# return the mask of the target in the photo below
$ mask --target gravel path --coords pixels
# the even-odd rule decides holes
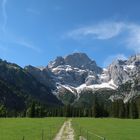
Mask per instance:
[[[72,127],[71,123],[71,119],[65,122],[64,123],[60,130],[54,139],[55,140],[74,140],[74,129]]]

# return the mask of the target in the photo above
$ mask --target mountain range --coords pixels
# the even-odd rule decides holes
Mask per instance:
[[[35,67],[30,65],[23,68],[15,64],[0,60],[0,104],[5,104],[10,108],[16,108],[20,109],[25,107],[32,98],[37,101],[48,106],[55,106],[65,104],[70,104],[76,106],[91,106],[93,103],[94,95],[97,95],[99,101],[104,102],[111,102],[115,100],[123,100],[124,103],[131,102],[131,100],[136,100],[140,95],[140,54],[132,56],[126,60],[116,60],[111,63],[108,67],[102,68],[97,65],[95,61],[90,59],[85,53],[74,53],[65,57],[58,57],[53,61],[52,61],[46,66],[39,67]]]
[[[93,93],[95,92],[102,91],[102,94],[107,91],[110,98],[106,97],[111,100],[120,99],[120,98],[125,102],[127,102],[132,99],[136,96],[139,95],[139,92],[132,93],[132,92],[126,93],[128,94],[120,93],[118,94],[119,87],[124,84],[129,83],[131,83],[134,87],[134,81],[137,80],[139,85],[140,63],[140,54],[132,56],[127,60],[116,60],[111,63],[107,68],[102,68],[97,65],[95,61],[90,59],[85,53],[74,53],[65,57],[58,57],[53,61],[52,61],[45,67],[40,67],[26,66],[25,69],[27,71],[43,84],[47,86],[49,85],[49,87],[54,95],[55,95],[65,104],[70,104],[68,103],[75,104],[81,97],[81,95],[85,94],[84,97],[86,96],[86,92],[89,91]],[[114,93],[115,90],[115,95]]]

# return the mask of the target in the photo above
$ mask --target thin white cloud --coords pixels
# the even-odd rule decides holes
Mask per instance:
[[[15,46],[20,46],[34,51],[38,53],[41,53],[42,52],[41,49],[34,45],[34,43],[32,41],[28,40],[25,38],[18,35],[18,36],[14,34],[7,31],[4,33],[0,32],[0,42],[4,44],[7,44],[6,46],[4,45],[2,45],[1,50],[3,46],[3,49],[7,50],[6,47],[8,44],[15,44],[17,45]]]
[[[15,44],[22,47],[33,50],[34,51],[38,53],[39,53],[41,52],[41,48],[40,50],[37,46],[35,46],[33,42],[32,44],[32,41],[26,39],[26,38],[19,36],[16,35],[11,33],[7,33],[6,38],[8,39],[6,41],[9,43]]]
[[[109,66],[112,62],[112,61],[119,60],[126,60],[128,58],[123,54],[117,54],[115,55],[111,55],[106,58],[103,64],[103,67],[105,67]]]
[[[118,37],[123,33],[125,33],[125,34],[121,40],[121,41],[123,40],[124,45],[127,49],[131,49],[132,50],[136,52],[134,53],[140,53],[140,24],[124,22],[114,22],[110,21],[112,22],[103,22],[96,25],[88,26],[76,29],[71,31],[67,33],[67,37],[69,37],[77,40],[87,38],[87,37],[93,39],[104,40],[108,40],[113,38]],[[119,38],[118,41],[120,41]]]
[[[112,38],[120,34],[122,31],[124,27],[124,23],[120,22],[105,22],[103,23],[98,23],[100,24],[85,27],[74,30],[68,33],[68,36],[76,39],[77,38],[82,38],[88,36],[90,36],[94,38],[95,39],[102,39],[100,40],[108,39]]]
[[[135,53],[140,53],[140,25],[136,25],[132,24],[133,25],[128,25],[129,33],[125,40],[125,42],[128,48],[135,51]]]
[[[3,32],[5,32],[8,18],[6,10],[6,5],[8,1],[9,0],[2,0],[2,13],[3,17],[4,21],[3,19],[3,24],[2,28]]]
[[[40,15],[40,11],[30,8],[28,8],[25,10],[29,13],[36,15]]]
[[[15,38],[17,39],[13,40],[13,44],[14,43],[21,46],[31,49],[39,53],[41,52],[41,50],[35,46],[34,47],[33,43],[24,39]]]

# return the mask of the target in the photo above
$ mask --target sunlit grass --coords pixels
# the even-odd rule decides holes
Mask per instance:
[[[9,118],[7,119],[4,118],[0,119],[0,140],[23,140],[23,136],[24,138],[24,140],[41,140],[43,135],[44,139],[51,140],[56,134],[62,125],[65,119],[63,118],[39,118],[41,119],[34,118],[36,119],[28,118]]]
[[[86,118],[76,118],[72,120],[74,121],[72,122],[75,129],[76,134],[79,135],[79,133],[80,133],[86,137],[87,137],[87,134],[89,138],[89,140],[92,139],[96,140],[100,140],[101,139],[97,137],[93,134],[88,134],[86,133],[88,132],[94,133],[100,136],[104,137],[108,140],[140,140],[140,120],[124,119],[117,119],[109,118],[104,119]]]

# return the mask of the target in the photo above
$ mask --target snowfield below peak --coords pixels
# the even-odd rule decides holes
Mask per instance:
[[[64,88],[74,94],[78,94],[76,93],[80,94],[83,90],[88,89],[95,90],[93,91],[100,89],[105,89],[103,88],[109,89],[113,89],[113,90],[117,89],[117,87],[114,83],[113,80],[111,80],[107,83],[96,84],[88,86],[85,84],[83,84],[77,87],[74,87],[67,85],[58,84],[57,89],[57,90],[60,89]]]
[[[107,83],[96,84],[88,86],[85,84],[83,84],[76,88],[77,92],[80,93],[81,93],[81,91],[85,89],[89,89],[96,90],[106,88],[112,89],[116,89],[118,87],[114,84],[113,80],[111,80]]]

